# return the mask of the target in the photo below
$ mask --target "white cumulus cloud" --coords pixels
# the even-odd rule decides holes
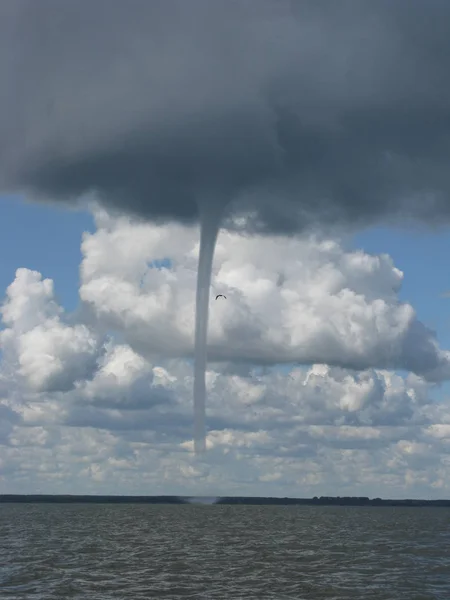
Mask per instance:
[[[412,306],[397,299],[403,277],[388,255],[373,256],[357,250],[348,251],[337,241],[308,237],[289,239],[283,237],[253,238],[223,231],[219,236],[213,271],[209,337],[211,361],[241,361],[263,365],[286,363],[323,363],[358,369],[374,367],[412,370],[434,381],[450,377],[450,352],[440,349],[435,335],[418,320]],[[83,251],[81,298],[90,305],[99,321],[121,332],[134,349],[148,356],[187,357],[193,352],[194,309],[198,238],[196,230],[175,225],[160,227],[150,224],[134,224],[127,218],[111,219],[104,212],[97,215],[98,231],[84,236]],[[171,258],[171,268],[155,268],[155,260]],[[227,295],[227,301],[214,299],[219,292]]]
[[[399,302],[398,295],[404,277],[387,255],[374,256],[346,248],[341,241],[310,237],[296,239],[250,238],[226,232],[219,237],[211,294],[211,360],[207,374],[207,454],[199,458],[192,454],[192,363],[194,296],[198,244],[195,230],[175,225],[159,226],[137,223],[98,212],[96,233],[83,235],[80,295],[86,310],[68,316],[55,300],[52,281],[37,272],[21,267],[7,290],[2,312],[0,387],[0,484],[9,492],[98,493],[214,495],[251,494],[293,496],[331,495],[443,496],[450,491],[450,400],[436,400],[437,382],[448,377],[447,352],[439,347],[435,337],[417,319],[413,306]],[[216,293],[224,293],[228,299],[215,301]],[[403,376],[395,372],[400,367],[409,372]]]
[[[1,346],[10,358],[17,361],[17,374],[25,378],[30,387],[37,391],[64,389],[69,389],[77,379],[86,377],[94,368],[99,349],[99,342],[97,336],[83,324],[69,326],[62,321],[63,311],[56,303],[53,294],[53,282],[48,279],[43,279],[40,273],[23,268],[19,268],[13,283],[7,288],[7,298],[2,308],[2,318],[6,327],[0,334]]]

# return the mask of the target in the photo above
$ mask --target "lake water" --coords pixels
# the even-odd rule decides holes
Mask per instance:
[[[450,509],[350,507],[182,505],[2,504],[0,510],[0,600],[129,600],[167,599],[270,600],[306,599],[317,600],[407,600],[450,599]]]

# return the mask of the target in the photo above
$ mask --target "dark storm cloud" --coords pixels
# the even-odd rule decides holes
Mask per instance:
[[[69,201],[94,190],[106,204],[155,219],[196,220],[195,198],[206,195],[213,203],[239,198],[236,206],[249,213],[245,226],[264,231],[292,231],[309,220],[367,222],[375,218],[399,215],[437,222],[449,215],[450,172],[447,163],[450,153],[450,3],[446,0],[316,0],[291,2],[287,0],[90,0],[4,0],[0,6],[0,128],[0,183],[3,191],[25,191],[34,198]]]

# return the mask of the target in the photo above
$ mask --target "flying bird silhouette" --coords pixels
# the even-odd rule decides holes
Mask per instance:
[[[216,296],[216,300],[220,297],[222,297],[226,299],[226,296],[225,296],[221,294],[220,294]]]

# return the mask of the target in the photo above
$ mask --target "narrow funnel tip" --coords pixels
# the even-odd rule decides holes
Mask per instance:
[[[204,454],[206,451],[206,445],[204,437],[203,439],[198,439],[194,440],[194,454],[197,455]]]

